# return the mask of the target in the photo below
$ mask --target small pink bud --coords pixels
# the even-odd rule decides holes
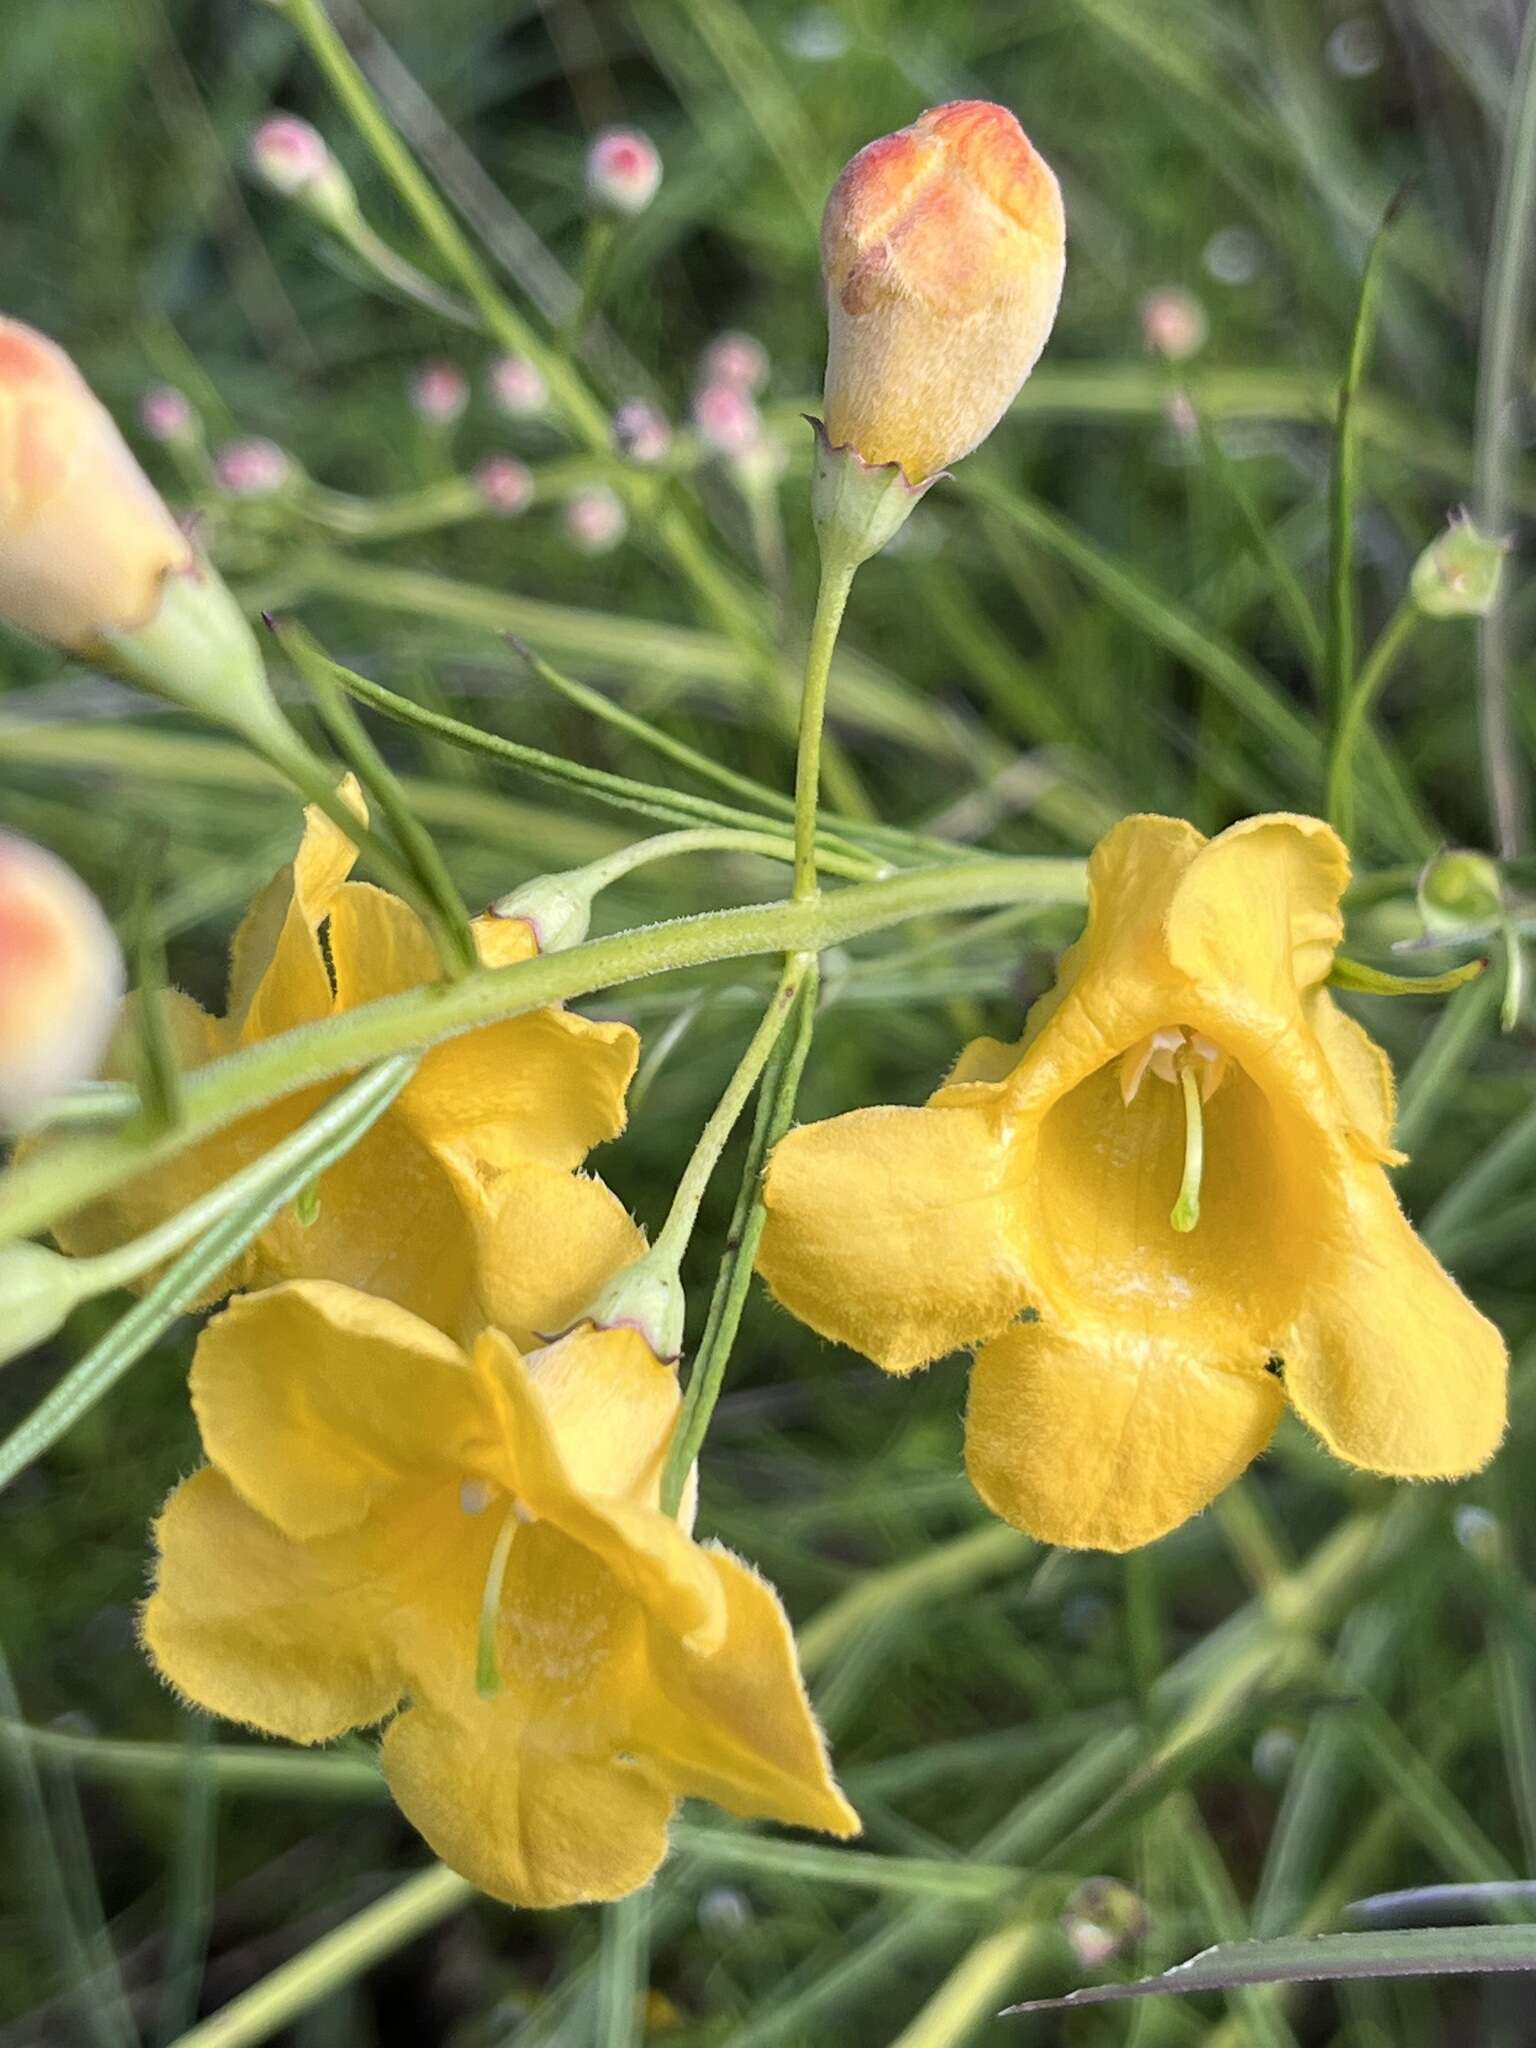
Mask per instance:
[[[190,403],[180,390],[170,385],[156,385],[142,393],[139,404],[139,419],[144,432],[150,439],[162,444],[184,443],[196,438],[197,422]]]
[[[694,423],[702,439],[713,452],[728,457],[738,456],[753,446],[761,436],[761,421],[754,399],[744,390],[731,384],[718,383],[702,387],[694,396],[691,409]]]
[[[278,114],[267,117],[252,131],[248,145],[248,159],[253,170],[271,189],[285,197],[298,197],[331,170],[334,160],[326,141],[310,123],[293,115]]]
[[[660,184],[662,169],[658,152],[649,137],[637,129],[611,128],[598,135],[588,149],[585,165],[585,187],[589,201],[599,209],[628,218],[640,214],[650,205]]]
[[[423,419],[436,424],[447,425],[457,421],[465,411],[469,395],[467,382],[457,367],[449,361],[439,360],[422,365],[410,382],[410,398],[413,409]]]
[[[52,853],[20,837],[0,833],[0,1127],[14,1127],[52,1093],[95,1074],[110,1036],[125,985],[120,950],[100,905],[74,872]]]
[[[1143,342],[1148,351],[1173,362],[1182,362],[1196,355],[1205,345],[1209,332],[1209,323],[1203,306],[1193,294],[1179,286],[1166,286],[1147,294],[1141,302],[1140,319]]]
[[[503,413],[514,418],[530,417],[544,412],[548,402],[547,384],[539,369],[527,358],[509,354],[497,358],[490,366],[489,377],[490,392],[494,402]]]
[[[510,517],[523,513],[532,501],[535,489],[533,476],[525,464],[510,455],[494,455],[482,460],[474,471],[473,480],[486,509],[501,516]]]
[[[770,361],[767,351],[755,337],[740,331],[726,331],[707,344],[700,361],[700,382],[705,385],[722,384],[755,396],[766,386],[770,372]]]
[[[612,435],[616,450],[628,460],[644,466],[664,461],[672,445],[672,429],[664,415],[645,399],[633,398],[621,404],[612,418]]]
[[[608,553],[618,545],[627,531],[628,519],[623,503],[616,493],[606,486],[598,485],[576,493],[568,500],[564,509],[564,524],[568,540],[583,554],[593,556]]]
[[[285,451],[274,442],[263,437],[247,437],[228,444],[219,451],[214,462],[214,477],[220,489],[233,498],[268,498],[283,489],[292,478],[294,466]]]

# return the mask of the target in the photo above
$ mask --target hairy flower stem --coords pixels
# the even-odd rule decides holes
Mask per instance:
[[[824,556],[808,651],[800,714],[795,797],[795,855],[792,897],[796,902],[812,899],[817,893],[816,831],[820,789],[820,767],[828,685],[834,649],[857,565],[829,551]]]

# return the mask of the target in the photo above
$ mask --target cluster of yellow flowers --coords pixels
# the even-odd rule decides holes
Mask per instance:
[[[638,1045],[631,1029],[547,1007],[436,1045],[364,1139],[248,1247],[197,1347],[190,1386],[208,1463],[176,1490],[155,1527],[159,1562],[143,1639],[165,1678],[198,1705],[302,1744],[383,1721],[382,1766],[402,1807],[441,1856],[496,1896],[536,1907],[623,1896],[655,1872],[679,1797],[849,1836],[859,1823],[833,1781],[778,1597],[745,1562],[692,1536],[694,1484],[676,1518],[661,1508],[662,1473],[680,1407],[677,1374],[636,1329],[592,1306],[646,1248],[639,1230],[584,1160],[623,1129]],[[1287,1400],[1340,1457],[1378,1472],[1426,1477],[1474,1470],[1503,1431],[1505,1347],[1414,1236],[1389,1189],[1393,1088],[1384,1056],[1328,995],[1349,861],[1336,835],[1314,819],[1257,817],[1209,841],[1176,819],[1128,818],[1092,856],[1088,926],[1015,1046],[977,1040],[925,1107],[866,1108],[789,1134],[769,1164],[760,1271],[792,1314],[898,1374],[975,1345],[966,1456],[977,1491],[1005,1519],[1049,1542],[1117,1550],[1148,1542],[1199,1510],[1264,1447]],[[1003,109],[961,102],[860,153],[833,192],[824,238],[832,332],[824,454],[911,496],[989,432],[1040,352],[1061,290],[1064,233],[1057,182]],[[0,611],[27,628],[160,680],[205,711],[238,626],[217,578],[198,562],[66,357],[11,323],[0,329]],[[255,902],[234,938],[225,1015],[170,995],[162,1009],[186,1069],[437,979],[433,934],[406,902],[349,877],[357,849],[335,813],[311,809],[296,857]],[[61,1225],[63,1248],[89,1257],[152,1229],[272,1150],[340,1083],[255,1111]],[[826,488],[824,534],[854,557],[886,533],[845,477]],[[505,967],[539,950],[529,920],[488,913],[471,928],[481,964]],[[169,591],[197,586],[220,620],[206,669],[186,620],[150,645]],[[253,683],[256,743],[282,747]],[[361,790],[348,780],[338,809],[367,827]],[[127,1071],[131,1018],[107,1070]]]

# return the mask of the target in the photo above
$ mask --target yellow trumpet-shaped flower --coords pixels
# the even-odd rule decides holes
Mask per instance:
[[[143,1616],[143,1641],[166,1679],[200,1706],[272,1734],[310,1744],[390,1716],[380,1758],[395,1798],[438,1855],[486,1891],[520,1905],[546,1907],[621,1896],[644,1884],[665,1856],[669,1818],[683,1795],[846,1837],[859,1822],[837,1789],[798,1674],[792,1637],[775,1592],[743,1562],[715,1544],[698,1544],[658,1507],[660,1473],[679,1403],[676,1378],[631,1330],[582,1328],[525,1358],[498,1332],[483,1333],[470,1354],[396,1305],[326,1282],[298,1282],[236,1300],[203,1334],[192,1370],[192,1394],[209,1463],[176,1490],[158,1522],[159,1574]]]
[[[760,1266],[777,1298],[805,1322],[898,1373],[978,1343],[966,1425],[972,1483],[999,1515],[1048,1542],[1121,1551],[1151,1540],[1201,1508],[1265,1446],[1287,1399],[1341,1459],[1386,1475],[1450,1478],[1486,1463],[1505,1427],[1505,1345],[1417,1239],[1389,1187],[1393,1086],[1385,1056],[1327,992],[1349,862],[1340,840],[1318,820],[1280,815],[1252,819],[1209,841],[1180,820],[1133,816],[1108,833],[1091,860],[1089,922],[1015,1048],[978,1040],[925,1107],[868,1108],[790,1133],[771,1161]]]
[[[592,1147],[620,1133],[637,1054],[637,1036],[625,1025],[544,1009],[482,1028],[429,1050],[408,1086],[356,1147],[318,1180],[312,1213],[287,1210],[222,1278],[219,1291],[308,1277],[333,1279],[385,1296],[457,1337],[491,1323],[523,1342],[567,1326],[610,1275],[644,1250],[641,1234],[608,1188],[576,1171]],[[190,1068],[291,1029],[434,979],[440,971],[430,935],[412,909],[378,887],[347,881],[356,849],[324,813],[311,808],[296,858],[258,897],[234,937],[227,1014],[213,1018],[183,994],[168,997],[167,1010],[183,1065]],[[57,1233],[66,1251],[93,1254],[138,1235],[257,1158],[310,1115],[338,1083],[303,1091],[242,1119],[68,1221]],[[476,919],[478,949],[486,965],[508,965],[538,950],[524,919]],[[127,1034],[119,1042],[116,1071],[132,1071]],[[361,815],[361,797],[350,777],[343,790]]]

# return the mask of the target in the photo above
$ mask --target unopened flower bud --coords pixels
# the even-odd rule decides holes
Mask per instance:
[[[1254,1741],[1251,1758],[1254,1771],[1261,1781],[1272,1786],[1284,1783],[1294,1765],[1299,1745],[1295,1731],[1282,1725],[1274,1725],[1262,1730]]]
[[[271,753],[292,747],[292,736],[270,692],[254,637],[233,598],[215,572],[198,557],[125,444],[115,425],[62,349],[20,323],[0,318],[0,619],[101,663],[141,685],[231,726]]]
[[[761,419],[756,404],[748,391],[737,385],[719,382],[701,387],[695,394],[691,406],[692,418],[702,440],[713,452],[729,458],[739,456],[761,438]]]
[[[525,464],[511,456],[498,455],[485,458],[474,469],[473,480],[486,510],[504,517],[515,516],[525,511],[533,500],[535,489],[534,478]]]
[[[329,225],[342,229],[355,221],[357,205],[354,187],[322,136],[310,123],[294,115],[275,114],[261,121],[252,132],[248,144],[248,160],[254,174],[278,196],[295,201]]]
[[[744,1893],[732,1886],[716,1885],[708,1888],[700,1896],[697,1908],[697,1921],[702,1931],[722,1942],[731,1940],[743,1933],[751,1923],[753,1914],[750,1902]]]
[[[269,498],[282,491],[294,477],[292,460],[279,445],[265,437],[250,436],[228,443],[217,452],[213,464],[214,480],[227,496],[245,499]]]
[[[1061,1916],[1061,1926],[1081,1968],[1097,1970],[1138,1943],[1147,1928],[1147,1912],[1143,1900],[1123,1882],[1110,1877],[1093,1877],[1079,1885],[1068,1900]]]
[[[824,423],[832,447],[850,447],[868,465],[899,463],[909,483],[917,485],[976,447],[991,432],[1035,364],[1054,321],[1065,271],[1065,225],[1058,182],[1010,112],[987,101],[959,101],[925,112],[912,126],[869,144],[849,162],[832,190],[822,226],[822,256],[830,316]]]
[[[0,1365],[22,1355],[55,1335],[81,1298],[69,1260],[46,1247],[28,1242],[15,1242],[0,1249]]]
[[[644,211],[654,198],[663,174],[659,155],[653,142],[639,129],[611,128],[598,135],[589,147],[585,160],[584,181],[588,199],[595,209],[621,217],[632,217]]]
[[[1469,1504],[1457,1508],[1453,1520],[1454,1533],[1459,1544],[1486,1565],[1502,1562],[1504,1547],[1503,1531],[1497,1517],[1481,1506]]]
[[[1498,865],[1487,856],[1471,850],[1449,850],[1436,855],[1421,872],[1418,885],[1418,904],[1426,931],[1439,938],[1481,934],[1499,923],[1505,911],[1503,884]]]
[[[16,321],[0,319],[0,615],[32,634],[78,651],[108,633],[140,625],[155,613],[166,576],[191,566],[191,546],[128,449],[113,421],[62,349]]]
[[[490,393],[497,407],[509,417],[520,418],[536,416],[547,408],[548,391],[545,379],[534,363],[524,357],[509,354],[499,357],[491,364],[488,374]]]
[[[1485,617],[1496,600],[1505,557],[1509,550],[1508,540],[1484,534],[1465,511],[1453,517],[1445,530],[1417,559],[1410,578],[1411,598],[1420,611],[1431,618]]]
[[[466,379],[456,366],[449,361],[439,360],[422,365],[413,375],[410,385],[410,399],[413,409],[422,419],[437,425],[448,425],[457,421],[466,409],[469,394]]]
[[[628,518],[622,500],[607,486],[597,485],[576,493],[565,504],[563,520],[567,538],[583,555],[596,556],[611,552],[624,539],[628,526]]]
[[[768,353],[761,342],[749,334],[735,330],[722,333],[709,343],[702,355],[700,363],[700,382],[705,385],[722,384],[756,395],[767,385],[770,369]]]
[[[95,1074],[115,1022],[124,987],[123,960],[112,929],[95,897],[65,863],[43,848],[12,834],[0,834],[0,1128],[17,1128],[49,1095]]]
[[[647,400],[635,398],[620,404],[613,417],[611,430],[616,450],[628,460],[643,465],[653,465],[663,461],[672,447],[672,429],[665,416]]]
[[[1209,337],[1209,322],[1203,306],[1193,294],[1179,286],[1166,286],[1147,294],[1141,302],[1140,320],[1143,342],[1148,351],[1172,362],[1183,362],[1198,354]]]
[[[199,423],[190,403],[181,390],[169,385],[155,385],[146,390],[139,400],[139,420],[145,434],[158,444],[186,445],[199,439]]]

